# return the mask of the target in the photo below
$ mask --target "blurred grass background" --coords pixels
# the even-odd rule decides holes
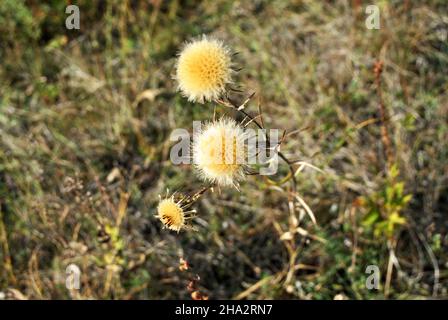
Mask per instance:
[[[198,274],[197,290],[211,298],[298,299],[447,298],[448,280],[448,146],[448,41],[448,9],[445,1],[261,1],[180,1],[67,1],[1,0],[0,11],[0,290],[6,298],[64,299],[71,298],[126,299],[191,298],[187,283]],[[169,161],[170,133],[175,128],[191,128],[193,120],[210,120],[215,106],[189,103],[177,93],[172,77],[176,54],[186,39],[208,33],[226,42],[237,53],[236,62],[243,70],[236,76],[242,90],[257,93],[247,110],[255,114],[260,103],[266,127],[303,131],[286,139],[281,151],[321,168],[325,174],[306,169],[298,176],[298,190],[316,215],[318,226],[299,216],[302,233],[287,232],[292,224],[286,195],[271,188],[264,178],[250,177],[239,192],[228,188],[202,198],[196,205],[199,213],[193,224],[198,230],[178,233],[163,230],[154,215],[158,198],[166,189],[190,192],[201,186],[189,166],[175,166]],[[382,61],[381,87],[393,160],[386,160],[379,118],[379,103],[374,67],[377,61]],[[65,288],[65,267],[74,262],[82,271],[80,291]],[[381,9],[381,30],[368,30],[365,26],[365,6],[373,3]],[[81,15],[81,30],[65,29],[65,6],[78,4]],[[380,290],[366,289],[366,266],[376,264],[381,271]],[[180,256],[187,260],[191,269],[182,272],[178,269]],[[278,179],[288,172],[282,165]],[[217,107],[218,115],[227,111]]]

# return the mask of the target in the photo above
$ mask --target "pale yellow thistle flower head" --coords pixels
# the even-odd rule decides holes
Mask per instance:
[[[195,213],[195,210],[186,211],[183,205],[183,197],[180,201],[175,201],[174,195],[160,200],[157,209],[157,213],[156,217],[161,221],[166,228],[179,232],[182,229],[186,227],[186,221],[191,218],[191,213]]]
[[[232,67],[230,51],[223,43],[217,40],[210,39],[203,35],[201,39],[187,43],[179,56],[176,67],[176,79],[178,83],[178,88],[189,101],[203,103],[206,101],[211,101],[219,98],[225,91],[226,84],[232,83]]]
[[[247,157],[246,134],[243,128],[232,119],[226,118],[222,118],[221,120],[212,122],[205,126],[203,130],[195,135],[193,145],[193,160],[201,178],[206,181],[222,186],[233,186],[238,187],[238,182],[245,178],[246,159]]]

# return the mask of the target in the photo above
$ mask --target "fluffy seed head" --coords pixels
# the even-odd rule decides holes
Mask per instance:
[[[157,215],[156,215],[163,224],[169,229],[179,232],[185,224],[185,212],[181,206],[180,202],[175,202],[174,197],[170,197],[168,198],[162,199],[159,203],[157,210]]]
[[[231,63],[231,59],[229,51],[220,41],[208,39],[205,35],[201,39],[188,43],[179,55],[176,68],[176,78],[178,82],[178,89],[187,97],[189,101],[204,103],[206,101],[210,101],[218,98],[224,93],[226,84],[230,83],[232,74]]]
[[[245,177],[244,173],[246,165],[247,148],[245,143],[246,141],[246,134],[243,128],[232,119],[221,118],[221,120],[209,123],[202,131],[195,135],[193,146],[193,160],[201,178],[204,180],[223,186],[238,186],[238,182]]]

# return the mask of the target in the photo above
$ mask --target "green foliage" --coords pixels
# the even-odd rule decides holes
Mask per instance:
[[[406,220],[402,215],[403,210],[412,198],[412,194],[404,194],[404,182],[397,181],[399,173],[397,166],[393,165],[390,170],[383,189],[362,199],[363,205],[367,211],[362,223],[369,230],[373,230],[375,236],[378,237],[383,236],[390,238],[397,234],[397,230],[401,230],[398,228],[406,224]]]
[[[34,18],[30,9],[25,4],[25,0],[5,0],[0,2],[0,41],[2,44],[2,50],[4,45],[10,44],[16,41],[23,43],[38,39],[40,35],[40,30]]]

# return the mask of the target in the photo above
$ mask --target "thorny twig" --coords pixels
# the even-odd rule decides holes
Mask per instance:
[[[375,63],[374,70],[377,93],[379,101],[379,107],[381,126],[381,137],[383,145],[385,150],[387,165],[389,169],[393,163],[393,155],[390,137],[389,135],[387,123],[387,112],[383,100],[381,84],[381,76],[383,69],[383,61],[379,61]]]
[[[299,172],[301,167],[297,171],[294,167],[294,164],[300,164],[304,167],[303,162],[298,160],[291,160],[280,151],[279,148],[287,135],[285,130],[281,139],[275,148],[279,157],[286,163],[289,169],[289,175],[283,179],[281,183],[284,183],[291,180],[291,188],[288,194],[288,201],[290,209],[290,214],[294,216],[295,208],[293,201],[297,201],[300,205],[304,207],[305,211],[310,217],[313,223],[316,224],[316,221],[314,215],[310,209],[299,195],[297,191],[297,184],[296,173]],[[245,107],[254,96],[256,93],[252,93],[240,106],[227,96],[223,99],[217,99],[216,102],[221,105],[231,108],[242,114],[245,119],[249,119],[248,123],[254,123],[259,129],[263,130],[267,146],[265,146],[269,149],[271,144],[269,136],[265,128],[260,105],[258,107],[259,115],[254,117],[244,110]],[[290,283],[295,272],[295,266],[298,255],[299,252],[304,243],[304,239],[302,237],[301,245],[298,249],[296,246],[296,242],[292,240],[284,242],[290,256],[288,270],[286,273],[284,284],[287,285]],[[277,229],[281,227],[277,225]],[[256,120],[259,118],[260,122]]]
[[[388,130],[386,109],[383,100],[381,84],[381,77],[383,69],[383,61],[377,61],[374,66],[374,71],[377,94],[379,101],[380,124],[381,126],[381,140],[385,151],[387,172],[389,173],[390,169],[393,164],[393,155],[392,150],[391,143]],[[395,255],[396,240],[393,241],[389,240],[388,242],[389,252],[389,256],[387,270],[385,287],[384,292],[385,296],[387,297],[389,293],[390,284],[392,279],[393,265],[393,258]]]
[[[229,107],[239,112],[249,119],[249,122],[253,122],[259,129],[265,129],[264,126],[263,119],[261,115],[254,117],[245,111],[244,109],[248,102],[252,99],[256,92],[254,92],[240,105],[239,105],[233,101],[228,97],[226,97],[226,100],[221,99],[217,99],[216,102],[224,106]],[[292,182],[292,193],[296,193],[297,189],[297,181],[295,175],[295,170],[293,166],[294,161],[290,160],[278,149],[278,156],[288,165],[290,173],[290,178]],[[269,149],[270,142],[267,132],[265,132],[265,138]],[[261,124],[255,119],[260,116]]]
[[[181,257],[179,260],[179,271],[188,273],[188,277],[189,279],[186,288],[190,293],[192,299],[195,300],[208,300],[208,296],[199,291],[199,285],[200,277],[198,274],[194,274],[193,276],[192,272],[191,267],[187,260]]]
[[[189,195],[186,195],[184,199],[184,206],[187,208],[191,206],[193,204],[206,192],[211,189],[213,189],[214,185],[209,185],[205,187],[204,187],[197,191],[193,194]]]

